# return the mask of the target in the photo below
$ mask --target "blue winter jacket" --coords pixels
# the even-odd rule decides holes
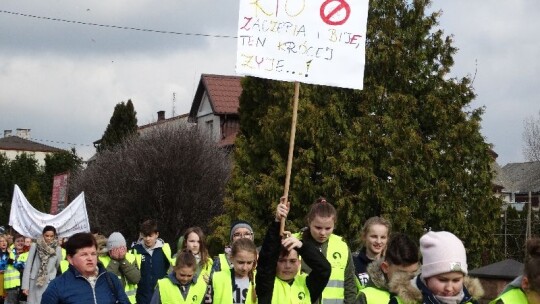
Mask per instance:
[[[60,276],[50,282],[42,297],[41,304],[66,304],[83,303],[88,304],[92,303],[97,304],[111,304],[115,303],[130,304],[129,300],[120,281],[116,275],[107,272],[101,263],[98,263],[98,276],[94,289],[88,280],[83,276],[70,264],[69,269]],[[111,279],[107,280],[107,275]]]
[[[152,297],[158,280],[167,276],[170,265],[168,258],[162,248],[164,243],[158,238],[159,246],[153,249],[152,255],[149,254],[142,244],[138,244],[133,247],[136,254],[142,255],[140,268],[141,274],[141,278],[138,284],[136,299],[137,304],[146,304],[150,303]]]

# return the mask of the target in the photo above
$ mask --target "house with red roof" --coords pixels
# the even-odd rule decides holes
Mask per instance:
[[[239,116],[238,112],[239,104],[239,98],[242,92],[241,77],[237,76],[216,75],[210,74],[202,74],[192,104],[188,119],[189,122],[195,123],[202,132],[205,132],[215,140],[221,147],[229,147],[233,146],[239,129]]]

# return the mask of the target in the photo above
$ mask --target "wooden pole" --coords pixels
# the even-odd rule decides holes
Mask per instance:
[[[289,147],[287,164],[285,181],[283,198],[284,196],[288,203],[288,197],[292,167],[293,155],[295,139],[296,128],[297,120],[297,115],[299,95],[300,84],[297,80],[295,83],[294,89],[293,108]],[[285,233],[285,223],[286,219],[282,217],[280,224],[280,233],[283,237]]]
[[[532,237],[531,224],[531,217],[532,199],[532,193],[530,190],[528,193],[528,208],[527,212],[526,231],[526,241]]]

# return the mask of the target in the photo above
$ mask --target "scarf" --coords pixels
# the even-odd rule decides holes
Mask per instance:
[[[37,276],[36,285],[41,287],[48,283],[48,275],[47,270],[48,262],[50,257],[56,255],[56,250],[58,243],[56,239],[55,239],[48,245],[42,237],[38,237],[36,244],[36,250],[41,262],[38,271]]]
[[[457,304],[461,303],[465,295],[463,289],[462,289],[458,295],[454,296],[447,296],[449,297],[439,296],[435,295],[435,298],[440,302],[446,304]]]

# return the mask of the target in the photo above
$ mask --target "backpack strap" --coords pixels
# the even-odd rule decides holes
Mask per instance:
[[[112,290],[115,297],[115,303],[119,303],[118,295],[118,291],[117,291],[116,287],[112,281],[111,276],[110,278],[110,274],[107,270],[104,275],[105,275],[107,281],[109,286]]]

